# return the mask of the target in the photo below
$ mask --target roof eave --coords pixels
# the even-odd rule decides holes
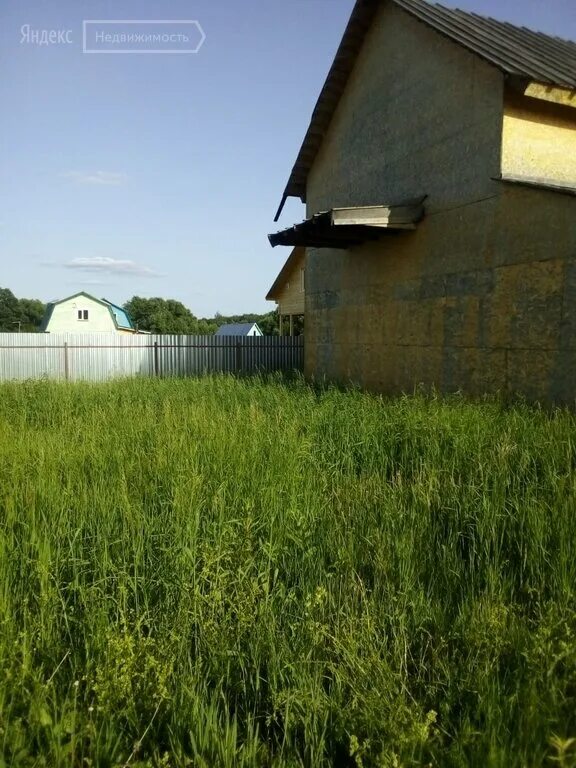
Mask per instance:
[[[288,197],[298,197],[306,203],[306,184],[295,180],[302,168],[307,166],[310,161],[303,161],[306,154],[315,156],[331,121],[333,113],[345,85],[350,75],[358,53],[364,41],[365,35],[380,4],[380,0],[356,0],[351,16],[324,84],[317,100],[308,128],[276,214],[274,221],[278,221]]]

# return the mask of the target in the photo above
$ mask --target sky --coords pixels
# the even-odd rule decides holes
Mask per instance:
[[[353,0],[49,0],[0,0],[0,287],[8,287],[20,298],[58,299],[82,290],[121,303],[135,295],[180,299],[198,316],[268,311],[274,306],[264,298],[289,251],[268,246],[267,234],[304,218],[304,205],[289,199],[279,224],[272,221],[315,104],[353,6]],[[445,5],[471,10],[576,41],[576,0],[445,0]],[[197,53],[121,54],[84,52],[83,21],[192,20],[198,25],[87,25],[86,49],[114,49],[103,35],[169,31],[178,48],[199,46]]]

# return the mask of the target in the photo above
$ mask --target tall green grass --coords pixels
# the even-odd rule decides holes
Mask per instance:
[[[569,413],[420,397],[385,400],[354,391],[314,390],[303,383],[216,377],[197,380],[132,380],[101,385],[9,384],[0,385],[0,766],[40,766],[499,766],[576,765],[576,571],[576,421]]]

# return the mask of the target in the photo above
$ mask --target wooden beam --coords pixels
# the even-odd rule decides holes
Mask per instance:
[[[501,176],[497,177],[490,177],[495,181],[500,181],[506,183],[546,190],[552,192],[576,196],[576,187],[564,182],[544,178],[532,177],[526,177],[509,175]]]
[[[422,203],[393,206],[370,206],[343,208],[336,208],[331,211],[331,223],[336,226],[343,226],[358,225],[382,227],[414,228],[416,223],[422,218],[423,210]]]
[[[524,95],[533,98],[571,107],[576,108],[576,90],[541,84],[534,82],[530,82],[524,90]]]

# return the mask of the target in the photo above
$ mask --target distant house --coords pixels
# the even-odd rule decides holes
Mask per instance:
[[[236,324],[225,324],[219,327],[215,334],[218,336],[242,336],[244,337],[263,336],[263,334],[257,323],[240,323]]]
[[[291,252],[265,298],[276,301],[278,309],[280,335],[283,335],[283,322],[286,316],[289,320],[289,336],[294,335],[294,318],[303,317],[305,312],[305,263],[306,249],[302,247],[296,247]]]
[[[80,292],[61,300],[51,302],[47,305],[41,328],[45,333],[79,332],[94,333],[114,333],[133,334],[138,333],[126,311],[121,307],[105,299],[99,299],[84,292]]]
[[[502,22],[416,0],[357,0],[284,192],[277,219],[288,196],[306,202],[306,220],[270,236],[271,244],[306,248],[306,330],[305,369],[308,376],[356,383],[381,392],[412,391],[416,384],[445,391],[520,393],[531,399],[575,404],[576,360],[576,44]]]

